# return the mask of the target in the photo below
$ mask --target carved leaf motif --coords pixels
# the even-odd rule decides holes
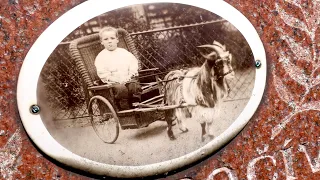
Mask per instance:
[[[284,22],[288,25],[292,27],[297,28],[306,32],[308,32],[308,29],[305,23],[294,17],[293,17],[286,13],[284,9],[280,7],[278,3],[276,3],[276,8]],[[290,1],[293,2],[293,0]]]
[[[315,1],[311,1],[313,2],[314,16],[316,18],[320,18],[320,1],[318,0],[313,0]]]
[[[7,143],[4,147],[0,149],[0,178],[11,180],[13,175],[16,170],[16,163],[15,163],[19,153],[20,153],[22,141],[21,142],[20,129],[17,129],[15,133],[11,136]]]
[[[292,115],[289,115],[283,119],[281,120],[283,121],[276,126],[272,128],[271,139],[272,141],[286,126],[286,124],[290,122],[292,118],[295,114],[290,114]]]
[[[288,36],[285,36],[285,40],[294,54],[297,59],[301,60],[312,61],[312,55],[310,50],[309,47],[302,47],[304,46],[300,43],[295,41],[295,40]]]
[[[312,8],[313,12],[314,13],[310,13],[300,6],[299,6],[303,13],[307,23],[308,28],[310,33],[310,37],[314,38],[315,33],[318,27],[319,27],[320,9],[320,4],[319,0],[313,0],[312,3],[313,10]],[[308,4],[309,6],[312,4]]]
[[[302,0],[284,0],[287,2],[291,4],[293,4],[299,7],[300,7],[301,1]]]
[[[313,72],[311,76],[312,76],[313,80],[312,78],[312,85],[313,87],[319,85],[320,83],[320,69],[319,65],[318,65]]]
[[[301,7],[301,0],[284,0],[287,2],[296,6],[300,8],[300,9],[304,15],[304,17],[306,21],[308,27],[307,27],[310,33],[311,31],[312,33],[312,31],[314,28],[314,24],[313,17],[315,16],[310,16],[310,13],[305,10],[305,8]]]
[[[305,103],[301,106],[305,109],[320,110],[320,101],[311,101],[313,102]]]
[[[313,16],[311,16],[310,22],[311,22],[313,26],[312,29],[313,33],[315,34],[315,33],[319,27],[320,25],[319,26],[320,20],[320,1],[318,0],[314,0],[312,1],[313,3],[313,12],[314,10],[313,14],[314,12]]]
[[[307,83],[309,78],[305,75],[303,71],[292,63],[287,56],[284,55],[284,53],[281,53],[279,60],[281,63],[283,67],[291,78],[301,85],[302,85],[307,88],[309,88],[309,84]]]
[[[320,84],[320,77],[317,77],[317,78],[313,80],[312,85],[312,86],[316,86]]]
[[[286,13],[284,9],[280,7],[279,3],[275,3],[276,8],[285,24],[291,27],[301,29],[299,30],[305,31],[310,38],[312,42],[312,47],[305,47],[300,43],[296,42],[284,32],[280,25],[276,26],[276,29],[286,37],[282,38],[286,41],[297,59],[302,60],[310,61],[315,67],[310,77],[306,75],[303,71],[292,63],[286,55],[282,51],[280,56],[279,61],[290,77],[298,83],[306,87],[306,94],[310,93],[310,88],[320,84],[320,75],[318,75],[320,66],[319,62],[317,62],[318,57],[316,52],[318,46],[315,38],[315,34],[320,25],[320,0],[313,0],[313,12],[307,12],[305,8],[301,6],[301,0],[284,0],[287,2],[298,7],[302,12],[304,16],[306,22],[302,22],[302,21]],[[304,102],[305,98],[303,98],[294,109],[288,116],[282,119],[280,123],[276,126],[272,128],[272,132],[271,139],[272,140],[281,132],[292,119],[292,117],[301,112],[307,110],[315,110],[320,111],[320,101],[304,103],[301,105],[300,103]],[[292,99],[292,95],[286,88],[282,82],[280,78],[279,78],[273,74],[274,78],[274,84],[279,95],[279,97],[290,105],[290,100]],[[315,61],[319,64],[314,64]],[[291,102],[291,104],[295,104]]]
[[[279,95],[280,99],[281,99],[288,104],[292,102],[294,99],[292,95],[285,86],[282,82],[280,78],[278,78],[274,73],[273,77],[274,75],[274,85],[276,90]]]

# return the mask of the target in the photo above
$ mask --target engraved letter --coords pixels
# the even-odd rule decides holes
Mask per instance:
[[[247,179],[250,180],[256,180],[257,178],[256,179],[255,168],[255,164],[259,161],[263,159],[269,158],[271,159],[273,164],[276,165],[276,161],[273,156],[261,156],[257,158],[256,158],[249,162],[247,169]],[[273,177],[273,180],[277,179],[278,175],[276,172]]]
[[[234,176],[233,172],[229,169],[225,167],[221,167],[223,168],[215,169],[207,178],[207,180],[213,180],[214,176],[217,174],[222,173],[220,172],[225,172],[228,176],[229,180],[237,180],[239,179],[235,176]]]
[[[303,145],[299,145],[299,150],[300,152],[304,152],[307,158],[309,164],[313,173],[315,173],[319,171],[320,171],[320,151],[319,149],[318,156],[319,157],[312,159],[311,159],[306,150],[306,147]]]
[[[290,148],[288,149],[279,151],[282,153],[284,159],[286,175],[286,180],[293,180],[297,178],[293,176],[295,175],[294,174],[292,158],[292,148]]]

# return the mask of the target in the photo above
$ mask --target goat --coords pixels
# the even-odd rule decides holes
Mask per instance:
[[[195,119],[200,123],[202,131],[201,140],[204,141],[206,132],[212,140],[214,136],[212,126],[214,118],[219,114],[220,106],[222,99],[228,95],[230,89],[226,79],[234,77],[234,72],[232,66],[231,67],[232,55],[225,49],[227,48],[215,40],[212,45],[203,45],[197,47],[204,48],[208,48],[213,51],[205,56],[202,52],[201,54],[205,59],[205,61],[201,67],[196,67],[185,70],[177,70],[169,72],[164,79],[166,83],[163,88],[164,94],[164,102],[168,105],[173,105],[180,104],[184,102],[190,106],[170,110],[166,111],[166,120],[168,125],[167,132],[168,135],[171,140],[175,139],[172,129],[172,122],[176,119],[180,130],[183,132],[187,132],[188,130],[183,122],[187,118],[191,118]]]

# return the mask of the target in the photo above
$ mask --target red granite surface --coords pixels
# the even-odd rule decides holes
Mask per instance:
[[[173,172],[158,178],[173,179],[181,179],[185,177],[192,179],[236,179],[320,179],[320,90],[320,76],[319,50],[320,42],[320,2],[315,0],[311,1],[299,0],[270,0],[266,1],[250,0],[229,0],[226,1],[243,13],[251,22],[258,32],[266,50],[268,67],[267,74],[267,84],[263,99],[257,111],[243,131],[224,148],[207,159],[179,171]],[[0,5],[0,128],[0,179],[90,179],[81,173],[65,167],[42,155],[35,147],[25,133],[17,110],[16,99],[16,86],[19,70],[26,54],[38,36],[56,19],[69,9],[82,2],[82,0],[54,0],[50,1],[42,0],[29,1],[25,0],[1,0]]]

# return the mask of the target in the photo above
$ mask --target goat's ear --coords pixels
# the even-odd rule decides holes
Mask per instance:
[[[216,60],[218,55],[217,54],[215,51],[214,52],[210,52],[212,53],[206,55],[200,52],[200,53],[205,59],[210,60]]]
[[[204,54],[204,53],[200,51],[200,54],[205,58],[209,60],[216,60],[218,56],[218,55],[214,46],[212,45],[207,45],[209,44],[205,45],[201,45],[196,47],[203,48],[208,51],[206,51],[206,54]]]
[[[207,59],[205,54],[201,52],[200,51],[201,56]]]

